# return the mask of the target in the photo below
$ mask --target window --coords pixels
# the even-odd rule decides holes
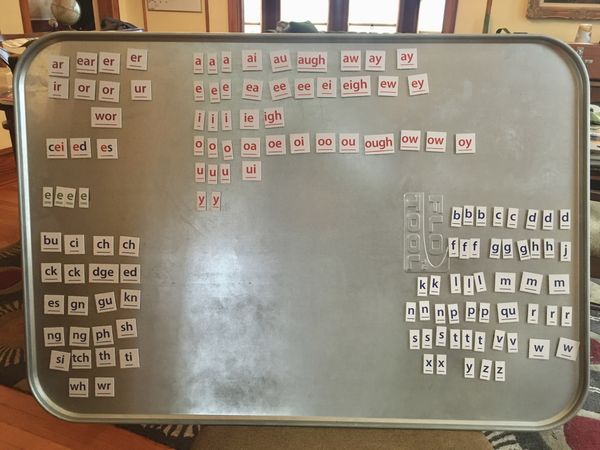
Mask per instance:
[[[246,33],[261,33],[261,0],[243,0],[243,10],[244,16],[243,31]]]
[[[452,33],[454,29],[458,0],[290,0],[228,0],[229,7],[230,31],[259,32],[275,29],[278,21],[300,21],[310,20],[318,30],[382,33],[391,33],[395,32]]]
[[[419,7],[417,27],[417,32],[421,33],[422,32],[428,33],[435,32],[442,32],[443,28],[444,16],[446,4],[446,0],[421,0]]]
[[[304,0],[300,1],[296,0],[280,0],[280,19],[287,22],[291,21],[300,22],[310,20],[319,31],[327,31],[328,27],[329,3],[327,0]]]
[[[399,4],[399,0],[350,0],[349,4],[348,25],[348,31],[355,32],[386,33],[395,33],[397,30],[397,25]]]

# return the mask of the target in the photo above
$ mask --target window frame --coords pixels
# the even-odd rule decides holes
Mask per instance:
[[[419,11],[421,0],[399,0],[398,17],[396,31],[402,33],[417,33],[417,28]],[[328,31],[344,32],[348,30],[349,0],[329,0]],[[277,23],[280,19],[280,0],[261,0],[261,29],[263,33],[276,28]],[[229,32],[243,32],[244,21],[243,6],[243,0],[228,0]],[[442,33],[454,33],[458,4],[458,0],[445,0],[445,6]]]

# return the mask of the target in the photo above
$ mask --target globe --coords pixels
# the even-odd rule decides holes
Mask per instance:
[[[52,0],[50,7],[52,13],[58,23],[64,25],[70,26],[75,24],[79,20],[81,15],[81,11],[80,6],[76,0]]]

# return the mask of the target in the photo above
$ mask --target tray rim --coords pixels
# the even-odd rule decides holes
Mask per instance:
[[[356,43],[412,43],[417,44],[440,43],[535,43],[552,47],[567,57],[575,69],[577,81],[581,87],[581,112],[577,126],[583,136],[578,161],[578,172],[583,177],[578,184],[582,215],[579,219],[580,261],[572,261],[579,269],[580,296],[579,313],[583,321],[580,325],[580,379],[578,395],[571,405],[565,406],[565,414],[558,414],[541,421],[483,421],[426,419],[355,418],[320,416],[268,416],[182,414],[158,415],[130,414],[85,414],[72,412],[60,406],[45,394],[38,376],[34,337],[35,329],[35,316],[32,298],[33,288],[30,215],[28,208],[20,207],[23,279],[23,296],[25,316],[27,364],[27,374],[32,393],[41,406],[56,417],[70,422],[155,423],[191,423],[233,425],[276,425],[396,428],[416,428],[459,430],[503,430],[536,431],[547,430],[563,424],[575,416],[584,403],[587,395],[590,376],[589,367],[590,350],[589,339],[590,314],[589,310],[590,200],[589,103],[590,87],[584,62],[568,44],[555,38],[539,34],[485,35],[448,34],[436,35],[402,34],[376,35],[358,33],[271,34],[218,33],[84,32],[65,31],[48,34],[35,41],[19,60],[13,82],[16,122],[19,205],[27,205],[30,199],[27,172],[26,108],[24,98],[26,72],[35,56],[48,46],[65,41],[101,42],[120,41],[143,42],[183,42],[290,43],[322,43],[332,44],[349,42]]]

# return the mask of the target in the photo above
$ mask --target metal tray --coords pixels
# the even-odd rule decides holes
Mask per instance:
[[[583,64],[571,49],[557,41],[541,36],[285,35],[192,35],[137,33],[54,33],[33,44],[20,61],[15,79],[29,379],[37,400],[53,414],[72,421],[233,423],[489,429],[493,428],[536,429],[551,427],[571,417],[583,403],[588,381],[588,85]],[[117,366],[63,371],[49,369],[51,350],[69,352],[75,347],[44,347],[45,327],[70,327],[116,326],[116,320],[136,318],[138,338],[114,339]],[[434,346],[432,350],[409,350],[409,329],[435,328],[435,322],[405,321],[406,301],[460,305],[461,323],[447,327],[487,332],[485,353]],[[335,98],[270,101],[268,81],[283,78],[349,77],[371,75],[372,96],[351,98]],[[141,285],[93,284],[75,284],[41,283],[41,263],[71,264],[141,264]],[[242,181],[239,138],[311,132],[311,153],[266,157],[263,142],[262,181]],[[547,238],[572,242],[572,262],[488,258],[490,238],[520,239]],[[395,153],[382,155],[315,153],[314,135],[321,132],[395,135]],[[494,272],[570,274],[570,295],[549,295],[545,283],[541,295],[494,293]],[[450,227],[452,207],[466,205],[519,208],[519,227]],[[446,153],[398,151],[400,130],[447,131]],[[120,82],[120,103],[72,99],[75,78]],[[386,50],[386,71],[340,72],[341,50]],[[285,128],[241,131],[238,126],[239,109],[285,108]],[[572,210],[571,230],[526,230],[523,223],[526,209]],[[46,159],[46,138],[91,138],[92,159]],[[42,207],[43,187],[89,187],[89,208]],[[140,236],[140,257],[92,255],[93,236]],[[48,99],[48,60],[55,55],[70,56],[69,99]],[[94,294],[130,290],[141,289],[141,309],[96,313]],[[538,326],[526,322],[527,303],[573,307],[572,327],[547,326],[542,314]],[[86,235],[85,255],[41,252],[40,232]],[[77,52],[121,54],[120,74],[75,72]],[[89,296],[88,316],[44,315],[44,295]],[[464,378],[464,357],[506,361],[506,382]],[[231,162],[193,155],[194,135],[232,140],[236,152]],[[223,53],[233,54],[232,73],[212,75],[192,73],[193,53]],[[198,110],[232,110],[233,131],[195,132],[192,119]],[[485,272],[488,290],[470,297],[449,293],[448,274]],[[200,162],[231,163],[232,183],[213,185],[194,183],[194,164]],[[204,87],[223,78],[232,80],[232,100],[195,102],[192,93],[193,80],[204,80]],[[447,257],[447,237],[481,238],[481,258],[461,260]],[[297,73],[294,60],[298,51],[327,51],[328,73]],[[122,129],[90,128],[92,107],[122,107]],[[465,322],[461,314],[466,301],[490,302],[493,312],[490,324]],[[519,352],[493,351],[490,347],[494,330],[519,333]],[[447,354],[447,375],[423,375],[423,354]],[[196,191],[222,192],[221,211],[196,211]],[[294,63],[291,72],[271,73],[268,52],[288,49]],[[418,276],[441,275],[441,296],[417,297]],[[263,72],[242,72],[240,59],[242,50],[262,49]],[[554,357],[559,336],[581,342],[576,362]],[[518,323],[498,324],[496,304],[517,301],[521,319]],[[396,51],[407,48],[418,49],[418,70],[396,70]],[[152,80],[152,101],[130,101],[130,80]],[[400,77],[398,97],[378,97],[376,81],[380,75]],[[96,159],[96,139],[117,138],[119,159]],[[408,96],[407,76],[428,73],[430,94]],[[241,100],[243,79],[264,81],[263,101]],[[530,338],[550,339],[550,360],[528,359]],[[129,70],[125,62],[128,49],[148,50],[148,70]],[[476,133],[476,154],[456,154],[454,140],[457,133]],[[88,378],[89,398],[74,398],[68,395],[68,378]],[[119,368],[119,349],[139,348],[140,368]],[[114,397],[95,397],[95,377],[114,378]]]

